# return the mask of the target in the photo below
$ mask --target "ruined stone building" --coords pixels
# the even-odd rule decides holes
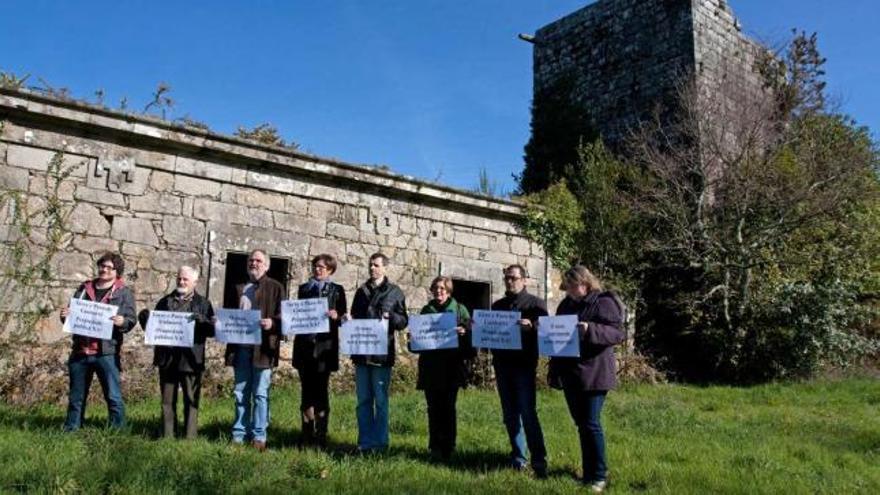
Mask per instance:
[[[410,311],[417,311],[429,300],[428,284],[438,273],[454,278],[457,298],[473,308],[484,308],[503,294],[502,267],[518,262],[529,269],[531,291],[547,297],[546,262],[542,249],[519,234],[514,226],[522,211],[518,204],[396,175],[374,167],[360,166],[224,136],[155,119],[47,97],[28,91],[0,90],[0,190],[4,191],[0,223],[4,267],[0,313],[6,314],[4,336],[8,341],[20,311],[38,311],[36,343],[22,346],[17,354],[4,353],[0,373],[9,377],[22,362],[45,372],[37,376],[15,375],[5,395],[41,393],[51,400],[66,396],[66,359],[70,339],[61,329],[58,313],[79,283],[93,276],[96,258],[104,250],[120,251],[127,263],[126,277],[136,294],[138,309],[149,308],[174,286],[177,266],[184,263],[198,268],[202,274],[200,289],[218,308],[228,301],[235,284],[245,281],[246,252],[258,247],[267,249],[272,259],[270,275],[284,283],[290,295],[309,276],[309,260],[318,253],[331,253],[341,262],[334,280],[347,288],[350,302],[358,284],[366,280],[368,256],[380,250],[392,258],[389,277],[404,290]],[[138,327],[126,339],[123,361],[127,383],[146,380],[147,390],[152,391],[151,349],[143,345],[143,330]],[[29,250],[19,264],[35,261],[48,249],[59,249],[51,258],[48,287],[7,277],[16,248]],[[49,210],[58,202],[65,227],[60,240],[45,239],[45,223],[57,217]],[[21,216],[26,209],[37,229],[22,233]],[[213,351],[215,372],[221,373],[217,343]],[[58,152],[64,155],[59,169],[51,163]]]
[[[711,92],[721,92],[733,103],[743,95],[760,87],[760,80],[752,69],[760,46],[742,34],[740,25],[725,0],[600,0],[537,30],[533,38],[534,94],[553,86],[562,78],[574,78],[574,88],[569,96],[572,104],[584,107],[593,116],[593,123],[606,141],[612,144],[625,137],[627,131],[651,115],[654,110],[667,108],[675,96],[677,86],[684,80],[689,80]]]

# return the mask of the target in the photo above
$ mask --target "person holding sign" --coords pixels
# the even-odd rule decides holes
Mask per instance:
[[[328,310],[325,316],[329,319],[330,329],[329,333],[297,334],[294,339],[292,365],[299,371],[301,383],[301,399],[302,439],[304,444],[315,444],[322,448],[326,447],[329,416],[329,379],[331,373],[338,370],[339,362],[339,327],[341,319],[347,312],[346,294],[342,286],[331,281],[330,277],[336,272],[337,262],[334,256],[327,254],[320,254],[311,259],[312,279],[298,287],[298,299],[326,298]]]
[[[184,433],[187,439],[196,439],[202,374],[205,368],[205,347],[206,339],[214,335],[214,326],[212,322],[214,312],[211,302],[196,292],[195,288],[200,273],[191,267],[183,265],[178,269],[176,289],[159,300],[154,310],[158,312],[171,312],[186,315],[183,321],[194,322],[191,346],[155,345],[153,363],[159,370],[159,378],[162,406],[162,436],[168,438],[174,438],[177,427],[176,409],[178,388],[182,389],[183,401]],[[146,331],[150,320],[150,310],[143,310],[139,315],[140,324]]]
[[[272,369],[278,365],[281,333],[281,302],[285,297],[283,285],[267,276],[271,260],[263,249],[255,249],[249,255],[247,262],[248,283],[236,285],[239,310],[259,310],[262,316],[259,323],[262,332],[260,344],[251,345],[241,344],[227,344],[225,355],[225,365],[234,367],[234,381],[235,416],[232,432],[232,443],[242,444],[247,439],[251,439],[253,447],[263,452],[267,445],[267,431],[269,423],[269,392],[271,383]]]
[[[428,410],[429,450],[433,456],[442,459],[448,459],[454,451],[457,431],[456,408],[458,389],[467,385],[467,369],[466,360],[474,356],[469,337],[470,315],[466,307],[457,302],[452,296],[453,290],[453,282],[449,277],[439,276],[432,281],[430,288],[433,299],[421,309],[421,314],[451,313],[455,315],[455,331],[458,337],[456,347],[422,351],[412,350],[419,353],[417,389],[424,391]]]
[[[616,386],[616,363],[613,347],[625,341],[623,307],[612,292],[603,292],[601,281],[584,266],[576,265],[564,273],[562,287],[567,295],[557,308],[556,315],[577,315],[580,344],[580,357],[554,357],[550,359],[548,380],[553,388],[562,388],[571,415],[577,427],[582,454],[583,482],[589,485],[594,492],[604,491],[607,477],[604,435],[600,421],[600,416],[607,392]]]
[[[492,304],[491,309],[495,311],[519,311],[522,317],[520,321],[522,350],[492,349],[493,365],[504,421],[511,447],[511,464],[514,469],[521,470],[525,468],[527,460],[526,445],[531,455],[531,465],[537,478],[545,478],[547,473],[546,452],[543,435],[536,409],[536,371],[538,360],[537,327],[539,317],[548,315],[545,302],[526,290],[526,270],[521,265],[513,264],[502,271],[506,291],[505,296]]]
[[[395,357],[395,347],[394,332],[405,328],[408,323],[407,313],[404,294],[397,285],[390,282],[385,275],[389,261],[388,257],[380,252],[370,256],[369,265],[370,279],[357,289],[351,309],[351,317],[358,319],[384,319],[388,321],[388,340],[387,353],[380,355],[353,355],[352,360],[355,365],[356,380],[358,434],[358,449],[362,452],[380,451],[386,449],[389,443],[388,424],[389,401],[388,396],[392,368]]]
[[[120,365],[119,354],[123,341],[123,334],[129,332],[136,324],[135,300],[131,289],[125,285],[123,277],[125,265],[119,254],[107,252],[97,260],[97,278],[82,283],[71,298],[85,300],[116,306],[116,315],[112,317],[112,331],[110,338],[102,339],[79,335],[75,326],[66,321],[72,315],[70,306],[62,307],[60,317],[66,328],[72,326],[73,342],[71,354],[68,361],[69,381],[69,399],[64,431],[75,431],[80,428],[85,417],[85,409],[93,374],[97,374],[107,404],[109,424],[115,428],[123,428],[125,421],[124,405],[120,383]]]

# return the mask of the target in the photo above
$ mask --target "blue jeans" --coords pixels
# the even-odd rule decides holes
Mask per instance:
[[[358,424],[358,449],[363,450],[382,450],[388,447],[389,441],[389,389],[391,374],[391,367],[385,366],[375,366],[356,364],[356,383],[357,405],[356,411]]]
[[[524,467],[527,461],[526,444],[532,457],[531,464],[536,470],[545,470],[547,466],[546,461],[546,453],[543,435],[536,411],[536,368],[528,366],[515,366],[495,364],[496,382],[502,409],[504,423],[506,427],[511,447],[511,462],[516,467]]]
[[[606,480],[607,474],[605,443],[604,435],[600,420],[601,412],[607,392],[603,391],[585,391],[566,388],[564,392],[569,410],[578,430],[582,456],[583,482],[588,483]]]
[[[258,368],[253,365],[253,349],[242,346],[236,350],[234,365],[234,380],[235,418],[232,430],[232,438],[233,442],[241,443],[248,439],[265,442],[267,438],[267,430],[270,418],[269,409],[269,391],[271,383],[272,368]]]
[[[97,374],[107,404],[109,425],[115,428],[122,428],[125,423],[125,416],[123,399],[120,384],[120,374],[116,362],[116,355],[72,355],[68,361],[69,379],[69,400],[66,420],[64,426],[64,431],[75,431],[81,427],[85,416],[86,405],[93,374]]]

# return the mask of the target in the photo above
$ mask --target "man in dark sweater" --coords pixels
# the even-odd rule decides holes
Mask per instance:
[[[526,271],[521,265],[515,264],[506,268],[503,272],[506,291],[504,297],[494,302],[491,309],[499,311],[520,311],[520,316],[522,350],[507,350],[493,349],[493,364],[504,420],[511,446],[511,465],[516,469],[523,469],[527,464],[526,444],[531,455],[531,464],[536,477],[544,478],[547,472],[546,453],[542,431],[536,410],[536,371],[538,359],[537,330],[538,318],[548,314],[545,302],[526,290]]]

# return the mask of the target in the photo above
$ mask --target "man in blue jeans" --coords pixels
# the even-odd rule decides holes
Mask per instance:
[[[262,452],[267,448],[267,431],[270,419],[269,408],[269,392],[271,383],[272,369],[278,365],[281,334],[281,302],[285,297],[283,285],[267,276],[271,260],[263,249],[256,249],[249,254],[247,265],[249,281],[236,287],[238,298],[238,309],[261,310],[260,326],[262,330],[262,339],[259,345],[227,344],[225,356],[226,365],[234,367],[234,381],[235,417],[232,429],[232,442],[239,444],[251,439],[253,447]]]
[[[505,424],[511,447],[511,466],[518,470],[524,469],[528,461],[526,445],[531,456],[531,465],[536,477],[543,478],[547,475],[546,453],[543,435],[536,409],[536,371],[538,359],[537,330],[538,317],[548,315],[545,302],[526,291],[526,271],[520,264],[508,266],[503,272],[503,279],[506,289],[505,296],[492,304],[491,309],[499,311],[520,311],[520,316],[522,350],[509,350],[493,349],[493,366]]]
[[[68,362],[69,378],[69,400],[64,431],[76,431],[81,427],[84,419],[88,394],[94,373],[98,376],[108,408],[108,419],[110,427],[121,428],[125,423],[124,404],[120,384],[119,352],[123,341],[123,334],[129,332],[136,323],[135,301],[133,293],[125,284],[123,277],[125,267],[123,259],[118,254],[109,252],[102,255],[97,262],[97,278],[82,283],[72,298],[94,301],[116,306],[117,314],[113,318],[113,332],[110,339],[97,339],[73,334],[71,355]],[[70,314],[69,306],[61,308],[60,316],[63,323]]]
[[[388,351],[386,355],[351,356],[355,365],[356,379],[358,434],[358,451],[363,452],[382,451],[386,449],[389,443],[388,424],[389,406],[388,394],[392,368],[395,358],[395,331],[404,329],[408,323],[404,294],[398,286],[387,280],[386,273],[389,260],[383,253],[375,253],[370,257],[369,264],[370,279],[357,290],[351,309],[351,317],[357,319],[388,319]]]

